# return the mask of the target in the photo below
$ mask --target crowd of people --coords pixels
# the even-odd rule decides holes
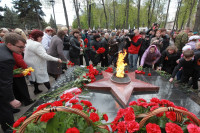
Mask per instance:
[[[37,30],[33,30],[29,33],[24,32],[22,29],[17,28],[14,30],[10,31],[5,28],[0,28],[0,108],[0,121],[2,129],[5,131],[14,123],[13,113],[20,110],[15,109],[22,105],[26,106],[31,104],[35,101],[30,98],[26,81],[27,81],[23,74],[13,75],[13,70],[19,68],[26,69],[27,67],[31,67],[35,70],[27,78],[30,83],[34,85],[34,94],[36,95],[42,92],[39,88],[39,84],[44,84],[48,90],[51,88],[49,80],[49,75],[56,79],[67,69],[66,62],[70,61],[77,65],[84,65],[88,66],[92,63],[95,66],[100,65],[103,67],[107,67],[111,65],[116,66],[117,59],[120,52],[126,52],[128,53],[124,60],[128,64],[129,70],[136,70],[138,66],[160,70],[164,71],[172,75],[169,81],[172,82],[176,76],[180,83],[188,83],[188,87],[192,87],[194,89],[198,89],[198,85],[200,60],[200,36],[193,32],[188,28],[182,31],[167,30],[163,28],[159,28],[159,24],[154,23],[150,29],[146,32],[137,29],[131,30],[86,30],[78,29],[70,30],[66,27],[60,28],[56,34],[50,26],[46,27],[44,31]],[[105,53],[99,53],[98,49],[103,47],[105,49]]]

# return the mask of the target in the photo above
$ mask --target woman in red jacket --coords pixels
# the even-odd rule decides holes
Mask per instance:
[[[23,74],[17,74],[19,75],[14,75],[13,82],[13,91],[16,99],[17,99],[23,103],[24,103],[25,106],[27,106],[34,102],[34,101],[30,99],[30,94],[29,96],[28,88],[26,83],[25,78]],[[21,54],[13,53],[13,57],[14,57],[16,63],[14,67],[14,69],[20,68],[25,69],[27,68],[27,64],[24,62],[23,57]]]

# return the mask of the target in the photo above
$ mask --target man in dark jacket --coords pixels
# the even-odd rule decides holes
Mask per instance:
[[[163,43],[163,47],[161,49],[161,53],[166,50],[166,49],[169,45],[169,41],[170,39],[168,35],[166,33],[166,29],[163,28],[159,31],[161,31],[161,37],[163,38],[162,45]]]
[[[108,65],[108,53],[109,49],[108,48],[108,44],[109,34],[107,33],[105,33],[105,37],[103,38],[101,42],[101,46],[105,48],[105,52],[102,54],[101,59],[101,67],[107,67]]]
[[[14,96],[12,87],[13,79],[13,68],[15,64],[15,62],[13,56],[13,52],[20,54],[24,51],[26,41],[19,35],[14,33],[9,33],[5,35],[5,44],[0,45],[0,71],[1,69],[0,74],[0,123],[2,128],[5,133],[7,129],[8,130],[9,130],[9,126],[8,125],[12,126],[14,122],[13,112],[13,108],[16,108],[20,106],[22,104],[17,100],[16,100]]]
[[[97,53],[97,50],[101,47],[100,40],[100,35],[98,34],[96,34],[92,37],[95,39],[91,41],[90,48],[90,59],[92,60],[93,66],[97,66],[97,65],[100,61],[101,55]]]
[[[73,36],[70,40],[70,45],[71,43],[69,51],[70,61],[74,63],[76,65],[80,65],[80,61],[79,54],[80,56],[80,51],[84,51],[83,50],[80,46],[80,42],[78,40],[79,32],[80,34],[79,30],[74,30],[73,32]]]

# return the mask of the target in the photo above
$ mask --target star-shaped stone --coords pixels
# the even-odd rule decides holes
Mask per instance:
[[[133,92],[139,92],[150,91],[154,91],[154,92],[159,90],[159,87],[153,85],[137,79],[135,79],[135,72],[133,72],[127,73],[127,74],[131,80],[132,81],[126,84],[122,84],[114,83],[110,78],[112,77],[113,73],[109,73],[109,72],[102,71],[104,78],[100,80],[94,82],[86,85],[85,87],[92,90],[102,90],[111,91],[111,92],[116,98],[120,104],[124,107],[126,107],[129,101],[130,97]]]

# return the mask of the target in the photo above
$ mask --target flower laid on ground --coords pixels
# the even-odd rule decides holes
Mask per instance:
[[[107,72],[113,73],[113,68],[109,67],[104,71]]]
[[[103,54],[105,52],[105,48],[104,47],[100,47],[99,49],[98,47],[97,53],[99,54]]]
[[[43,114],[40,118],[39,118],[37,123],[32,123],[35,121],[33,121],[26,127],[26,131],[31,132],[38,132],[36,133],[43,132],[50,133],[55,130],[60,133],[63,133],[63,131],[67,133],[80,133],[91,132],[108,133],[109,130],[108,127],[104,127],[107,129],[103,129],[97,126],[101,125],[105,125],[101,122],[103,120],[108,121],[108,117],[106,114],[102,114],[97,111],[95,107],[92,107],[92,103],[91,102],[87,100],[83,100],[79,101],[75,96],[80,94],[70,93],[75,90],[74,89],[73,87],[71,92],[70,89],[68,92],[63,94],[60,96],[60,100],[52,102],[53,103],[46,103],[39,106],[37,108],[33,113],[34,114],[39,111],[45,108],[61,106],[67,106],[68,108],[71,107],[72,109],[79,110],[86,115],[90,119],[93,124],[89,124],[84,118],[79,115],[75,113],[61,112],[51,112]],[[18,131],[23,122],[25,121],[26,117],[22,117],[16,121],[13,126],[14,132],[18,133]],[[71,111],[74,112],[76,111]]]
[[[74,62],[73,64],[70,60],[67,64],[69,66],[74,66]]]
[[[156,115],[149,118],[143,126],[139,130],[139,124],[138,124],[142,119],[143,118],[137,116],[143,114],[147,114],[152,111],[159,108],[160,107],[172,107],[183,110],[188,112],[188,110],[182,107],[178,106],[177,106],[172,102],[168,100],[163,99],[153,98],[148,102],[144,99],[141,98],[136,101],[133,101],[129,103],[129,107],[128,107],[124,109],[120,109],[117,114],[117,115],[111,125],[112,131],[116,131],[126,133],[124,132],[130,133],[137,132],[141,133],[145,132],[150,133],[159,133],[163,132],[170,133],[182,133],[186,132],[191,133],[195,133],[200,132],[200,127],[197,126],[188,116],[184,115],[183,116],[182,122],[177,122],[177,116],[175,112],[171,111],[162,112]],[[198,119],[195,115],[191,113],[194,117],[195,116],[198,121]]]

